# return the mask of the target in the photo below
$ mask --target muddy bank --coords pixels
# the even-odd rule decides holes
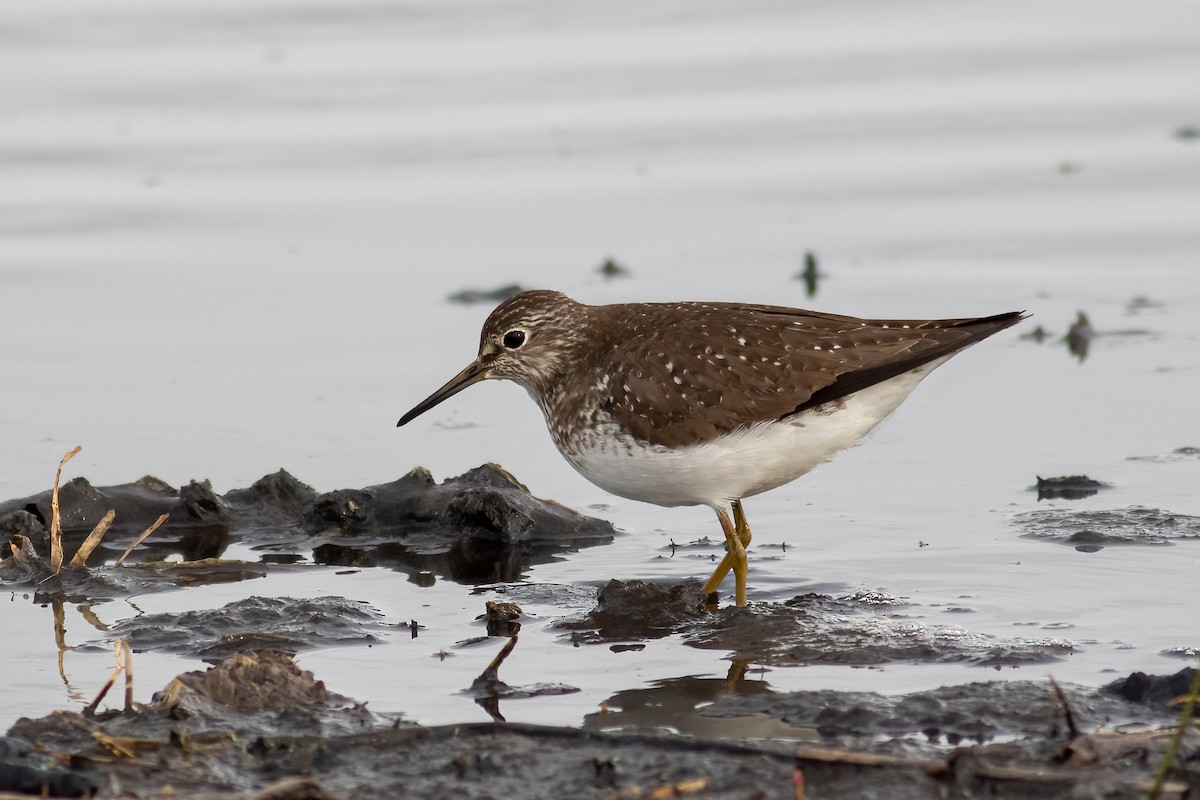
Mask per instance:
[[[587,730],[493,723],[418,728],[333,692],[282,653],[231,655],[209,670],[181,674],[144,706],[90,717],[69,711],[17,722],[0,741],[0,790],[73,797],[130,795],[247,798],[395,797],[624,798],[691,796],[714,798],[795,798],[802,783],[807,797],[912,798],[943,797],[1142,797],[1168,738],[1163,732],[1113,733],[1114,725],[1160,726],[1170,715],[1162,698],[1190,680],[1188,671],[1164,679],[1133,676],[1098,692],[1070,687],[1064,701],[1030,702],[1051,697],[1048,686],[1023,682],[978,684],[895,699],[869,694],[743,692],[744,678],[730,678],[720,699],[702,712],[716,719],[781,713],[798,732],[793,741],[739,741],[638,731],[615,714],[591,719]],[[1200,790],[1200,732],[1188,733],[1167,796]],[[966,745],[921,731],[923,747],[917,753],[906,733],[936,717],[940,726],[976,726]],[[1087,728],[1072,731],[1065,712],[1068,705]],[[986,710],[986,732],[976,718]],[[1106,723],[1108,733],[1087,732]]]
[[[63,485],[59,498],[68,554],[112,510],[117,520],[90,556],[55,573],[48,567],[50,492],[0,504],[0,529],[7,544],[0,582],[55,608],[54,633],[60,657],[69,650],[173,653],[208,661],[214,668],[182,674],[145,704],[98,714],[70,710],[18,722],[0,742],[0,790],[59,796],[330,797],[404,796],[637,798],[659,796],[795,798],[801,781],[808,797],[1143,797],[1179,711],[1168,703],[1188,691],[1189,671],[1157,678],[1137,674],[1100,690],[1038,681],[982,681],[901,695],[872,691],[872,672],[864,669],[861,691],[779,691],[770,684],[771,669],[817,664],[860,668],[880,665],[963,663],[989,678],[995,670],[1045,664],[1079,652],[1086,646],[1063,638],[998,637],[969,631],[970,602],[927,606],[879,591],[803,595],[741,608],[711,606],[695,580],[672,584],[614,580],[601,587],[519,582],[532,564],[613,539],[612,526],[535,497],[500,467],[489,464],[438,485],[423,469],[388,484],[319,494],[283,471],[220,496],[203,482],[176,489],[150,478],[121,486],[96,488],[80,478]],[[496,649],[475,651],[482,673],[456,690],[482,707],[495,723],[424,727],[368,710],[369,699],[336,695],[290,659],[311,648],[381,645],[419,636],[421,620],[389,618],[368,601],[336,595],[255,597],[168,613],[135,613],[70,648],[63,634],[63,605],[314,569],[314,565],[390,566],[422,584],[440,576],[473,586],[480,607],[440,624],[472,633],[445,649],[470,648],[491,641]],[[575,728],[504,724],[511,702],[551,703],[580,689],[568,682],[522,683],[502,665],[519,638],[526,604],[588,612],[550,618],[540,628],[585,660],[590,647],[637,652],[665,636],[730,659],[725,678],[680,676],[614,692]],[[1084,525],[1121,535],[1133,525],[1168,540],[1194,537],[1194,519],[1133,507],[1121,512],[1038,511],[1016,518],[1022,533],[1056,539]],[[1186,735],[1168,797],[1198,786],[1200,734]],[[166,520],[123,566],[117,557],[159,516]],[[253,547],[260,561],[222,559],[234,542]],[[421,693],[421,674],[397,674],[397,687]]]
[[[611,542],[614,534],[611,524],[531,496],[525,486],[497,465],[487,464],[438,484],[426,470],[418,468],[392,483],[319,493],[281,469],[248,487],[217,495],[206,480],[177,489],[151,476],[120,486],[94,487],[84,478],[75,478],[60,487],[59,506],[66,549],[71,552],[110,510],[116,512],[113,523],[86,563],[93,568],[115,560],[133,539],[165,513],[168,519],[136,550],[132,564],[160,563],[172,558],[194,563],[220,558],[232,542],[248,543],[263,553],[264,568],[301,562],[345,566],[384,566],[406,573],[419,582],[439,577],[467,584],[516,580],[534,564],[544,563],[577,549]],[[48,555],[52,494],[48,491],[0,504],[0,558],[8,557],[22,541],[43,559]],[[11,582],[22,581],[12,564],[1,578]],[[24,578],[32,584],[45,578],[35,571]],[[73,590],[87,592],[87,586],[71,586]]]

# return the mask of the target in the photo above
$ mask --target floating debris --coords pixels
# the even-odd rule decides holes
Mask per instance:
[[[1102,489],[1111,488],[1112,484],[1092,479],[1083,475],[1044,478],[1037,476],[1035,486],[1029,488],[1036,491],[1038,500],[1049,499],[1082,499],[1095,495]]]
[[[517,621],[522,613],[520,606],[513,602],[487,600],[485,604],[485,613],[477,618],[486,621],[488,636],[494,636],[515,637],[521,629],[521,623]]]
[[[1043,343],[1051,334],[1040,325],[1038,325],[1026,333],[1021,334],[1020,339],[1033,341],[1039,344]]]
[[[1087,316],[1083,311],[1079,311],[1075,322],[1070,326],[1065,337],[1069,351],[1082,363],[1087,357],[1091,342],[1096,335]]]
[[[510,298],[526,290],[522,285],[513,283],[500,286],[493,289],[464,289],[449,295],[447,299],[451,302],[461,304],[497,303]]]
[[[622,277],[628,277],[632,274],[630,270],[612,258],[606,258],[604,262],[595,270],[603,277],[609,280]]]
[[[806,291],[806,297],[812,299],[817,293],[819,280],[824,276],[819,270],[817,258],[814,252],[808,250],[804,255],[804,265],[802,269],[796,277],[804,283]]]

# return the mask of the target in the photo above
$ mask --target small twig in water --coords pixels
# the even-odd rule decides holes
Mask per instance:
[[[131,706],[132,679],[128,672],[129,668],[128,656],[130,653],[130,649],[123,639],[117,639],[114,644],[114,656],[116,663],[114,671],[104,684],[93,701],[83,712],[83,716],[93,716],[100,703],[111,689],[119,675],[124,671],[127,675],[127,686],[126,690],[127,708]]]
[[[84,567],[87,559],[98,545],[109,528],[115,518],[115,509],[110,509],[91,531],[67,566],[71,569],[78,569]]]
[[[133,677],[132,654],[131,648],[126,641],[118,638],[118,642],[123,651],[124,657],[125,687],[124,710],[128,712],[133,710]]]
[[[57,662],[60,677],[65,685],[69,686],[69,682],[65,673],[65,652],[69,649],[65,641],[65,609],[61,597],[52,597],[50,600],[52,608],[55,641],[58,653]]]
[[[164,513],[150,526],[134,540],[116,561],[115,565],[119,567],[123,565],[127,557],[131,554],[133,550],[153,533],[169,518],[169,513]]]
[[[477,683],[480,681],[498,681],[498,669],[517,645],[518,635],[513,635],[497,655],[479,676],[475,679]]]
[[[1053,676],[1048,675],[1047,677],[1056,696],[1062,707],[1070,736],[1073,739],[1079,736],[1079,730],[1071,707],[1065,694]]]

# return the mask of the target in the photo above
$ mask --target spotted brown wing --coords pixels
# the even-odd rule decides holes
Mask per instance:
[[[652,314],[637,306],[610,306],[611,313],[626,315],[612,343],[612,363],[624,365],[610,378],[611,397],[603,404],[616,421],[642,441],[675,447],[700,443],[718,434],[786,416],[837,399],[950,354],[1021,320],[1019,312],[984,318],[941,320],[870,320],[777,307],[730,304],[654,304]]]

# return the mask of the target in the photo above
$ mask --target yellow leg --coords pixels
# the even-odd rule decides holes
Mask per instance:
[[[719,520],[726,538],[727,546],[726,554],[703,587],[703,591],[707,595],[716,591],[726,575],[732,569],[735,575],[735,606],[746,606],[746,579],[748,564],[745,548],[751,541],[752,536],[739,499],[732,502],[733,521],[723,508],[715,508]]]
[[[733,566],[733,550],[727,547],[726,554],[702,589],[707,596],[716,591],[724,578]],[[734,500],[732,505],[734,525],[743,549],[750,544],[752,537],[740,500]]]
[[[752,535],[741,504],[740,500],[734,500],[732,503],[733,517],[736,529],[739,535],[743,548],[748,547],[752,539]]]

